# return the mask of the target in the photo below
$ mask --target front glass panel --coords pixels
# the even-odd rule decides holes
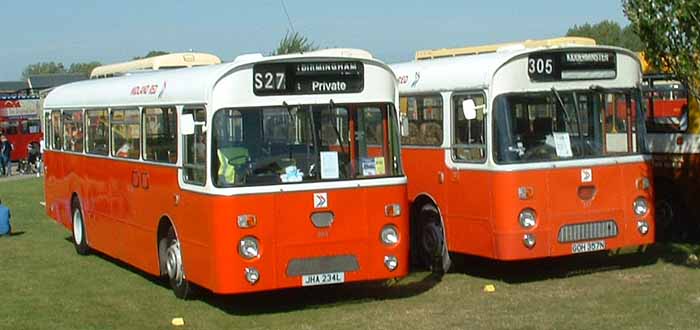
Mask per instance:
[[[271,107],[236,109],[224,109],[217,111],[214,117],[212,137],[212,179],[215,185],[221,187],[277,184],[384,177],[401,175],[398,160],[398,133],[395,126],[389,123],[396,118],[389,112],[394,111],[392,106],[387,104],[334,104],[330,105],[299,105],[284,107]]]
[[[533,93],[517,93],[498,96],[494,102],[494,137],[495,145],[494,152],[496,161],[500,163],[514,163],[564,160],[623,155],[635,153],[643,139],[644,129],[643,116],[636,100],[639,94],[632,90],[599,91],[586,90],[582,91],[557,91]]]

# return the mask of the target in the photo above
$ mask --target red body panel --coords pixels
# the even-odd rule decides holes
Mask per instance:
[[[157,227],[162,216],[171,219],[181,243],[187,279],[217,293],[240,293],[301,286],[301,276],[287,276],[286,272],[290,259],[342,255],[353,255],[358,259],[359,271],[345,273],[345,282],[386,279],[404,276],[408,271],[408,212],[396,217],[385,217],[385,205],[397,203],[406,211],[406,185],[327,190],[329,209],[314,209],[312,191],[236,196],[215,196],[181,190],[178,185],[178,171],[176,167],[115,160],[48,151],[45,156],[46,166],[46,192],[47,214],[71,230],[70,201],[74,192],[80,199],[85,219],[88,243],[91,247],[154,275],[159,275],[157,248]],[[245,236],[254,236],[260,241],[260,257],[245,261],[238,253],[238,242]],[[400,234],[400,243],[392,247],[385,246],[380,240],[380,229],[387,224],[395,224]],[[332,226],[324,229],[315,228],[310,219],[310,214],[317,211],[331,211],[336,216]],[[242,214],[254,214],[257,219],[257,227],[246,229],[237,228],[236,217]],[[244,268],[252,265],[260,271],[260,279],[254,286],[245,281]],[[397,256],[399,267],[391,273],[383,264],[385,255]]]
[[[653,189],[638,189],[637,180],[643,177],[652,179],[651,165],[645,162],[581,167],[539,169],[508,172],[488,170],[452,170],[445,165],[445,151],[441,149],[404,148],[402,155],[409,182],[409,198],[412,202],[421,194],[430,196],[438,206],[444,222],[449,251],[471,254],[501,260],[517,260],[568,255],[572,254],[572,243],[559,243],[558,234],[561,227],[566,225],[615,219],[620,233],[615,237],[605,239],[606,250],[654,243],[654,211],[651,205],[648,214],[642,217],[636,216],[633,211],[634,200],[638,197],[644,197],[649,201],[653,201]],[[518,215],[525,208],[533,208],[537,215],[537,225],[532,229],[523,229],[518,223]],[[530,249],[523,245],[523,236],[527,233],[533,233],[537,239],[536,245]],[[650,229],[646,235],[639,234],[636,222],[643,218],[649,223]],[[591,168],[593,175],[592,182],[581,183],[581,172],[582,168]],[[533,194],[528,200],[519,200],[518,187],[527,187]],[[584,190],[595,189],[594,198],[586,199],[579,196],[579,187]]]

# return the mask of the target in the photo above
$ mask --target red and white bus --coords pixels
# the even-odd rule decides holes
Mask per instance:
[[[6,97],[0,99],[0,132],[5,135],[14,148],[11,155],[11,160],[15,161],[27,159],[28,153],[28,145],[32,144],[37,147],[43,136],[41,129],[41,120],[39,119],[40,107],[40,101],[38,97]]]
[[[657,191],[656,205],[657,213],[657,237],[664,240],[679,240],[698,239],[700,235],[700,209],[694,199],[700,191],[700,179],[697,174],[700,169],[700,111],[698,99],[691,96],[685,85],[665,73],[654,72],[650,69],[644,77],[645,103],[647,107],[648,149],[653,158],[655,187]]]
[[[619,48],[572,44],[577,41],[565,39],[536,43],[517,44],[419,52],[416,61],[392,65],[399,81],[403,156],[411,204],[413,253],[421,265],[444,271],[450,264],[448,251],[481,256],[499,260],[521,260],[646,245],[654,242],[654,209],[650,158],[643,154],[645,127],[640,107],[641,66],[635,54]]]
[[[217,293],[230,294],[337,283],[388,279],[407,275],[409,246],[406,180],[401,167],[396,103],[398,96],[396,80],[389,67],[362,50],[334,49],[281,56],[242,55],[230,63],[197,68],[172,70],[79,82],[56,88],[47,96],[44,107],[48,141],[45,156],[46,209],[49,216],[72,231],[75,248],[82,255],[94,249],[155,275],[166,275],[177,297],[187,297],[193,283]]]

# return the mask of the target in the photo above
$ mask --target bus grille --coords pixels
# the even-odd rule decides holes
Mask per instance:
[[[560,243],[564,243],[588,240],[599,239],[614,237],[618,236],[618,227],[614,220],[606,220],[608,221],[603,221],[566,225],[561,228],[558,235],[558,240]]]
[[[309,275],[316,274],[338,272],[347,272],[359,270],[359,264],[356,257],[351,255],[343,255],[341,256],[332,256],[298,259],[291,259],[287,268],[287,276],[294,276]]]

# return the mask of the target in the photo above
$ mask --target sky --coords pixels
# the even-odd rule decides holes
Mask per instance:
[[[64,63],[67,68],[71,63],[97,61],[104,64],[125,61],[153,50],[175,52],[192,50],[213,53],[228,62],[245,53],[270,53],[291,28],[280,0],[163,1],[123,0],[114,1],[76,0],[34,0],[30,1],[3,1],[2,16],[4,34],[0,49],[0,81],[19,80],[23,69],[29,64],[52,61]],[[412,60],[416,50],[466,46],[563,36],[571,25],[611,20],[624,25],[628,24],[619,0],[556,1],[546,0],[489,0],[485,1],[451,0],[416,1],[410,0],[360,0],[346,1],[284,0],[294,29],[321,47],[349,47],[369,50],[376,57],[390,63]]]

